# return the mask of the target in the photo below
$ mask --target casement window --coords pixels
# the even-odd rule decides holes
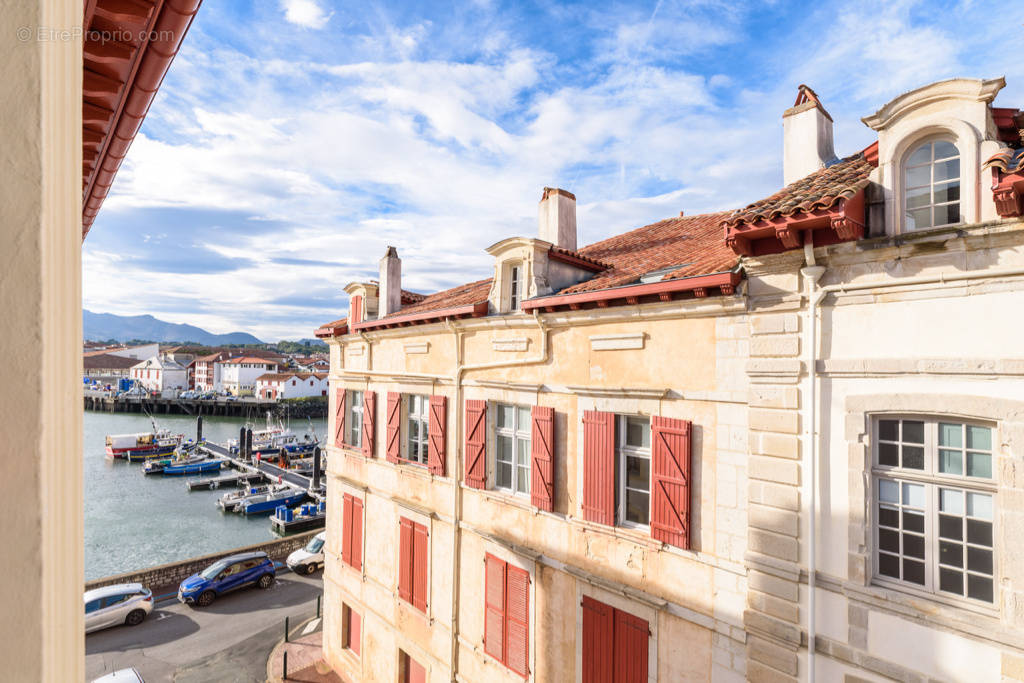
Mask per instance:
[[[939,139],[925,142],[912,150],[906,158],[904,165],[904,192],[905,226],[908,231],[959,223],[962,221],[960,210],[960,190],[961,186],[960,153],[956,146],[950,141]]]
[[[429,422],[429,409],[428,396],[410,394],[405,396],[406,412],[405,426],[407,435],[405,457],[408,461],[426,464],[428,460]]]
[[[494,405],[494,441],[495,445],[494,472],[494,488],[528,496],[530,489],[530,451],[531,420],[529,407],[499,403]]]
[[[354,448],[361,448],[362,444],[363,420],[364,404],[362,391],[349,391],[347,399],[347,418],[346,431],[347,433],[346,444]]]
[[[399,597],[425,613],[427,608],[428,578],[428,561],[429,553],[427,527],[402,516],[400,520],[399,559],[399,583],[398,587]]]
[[[343,518],[342,561],[357,570],[362,570],[363,526],[363,500],[346,492],[343,497]]]
[[[690,516],[691,423],[685,420],[655,416],[651,418],[584,410],[583,515],[586,521],[649,530],[653,538],[681,548],[690,548]]]
[[[399,653],[399,679],[400,683],[426,683],[426,669],[420,664],[405,652],[400,650]]]
[[[512,565],[490,554],[485,554],[485,621],[484,648],[487,653],[513,671],[524,677],[529,675],[529,590],[530,580],[528,572]]]
[[[884,416],[874,421],[873,491],[874,497],[874,569],[876,581],[990,606],[995,605],[995,569],[994,525],[996,504],[994,472],[993,432],[990,426],[941,418]]]
[[[508,266],[508,292],[509,312],[515,312],[520,310],[523,294],[523,287],[522,266],[519,264]]]
[[[584,595],[582,601],[582,680],[592,683],[646,683],[648,679],[648,642],[650,635],[649,625],[647,621]]]
[[[617,522],[624,526],[648,527],[650,520],[651,464],[651,432],[649,419],[624,415],[616,415],[616,436]]]
[[[342,647],[348,650],[357,657],[360,657],[361,645],[361,615],[346,604],[342,604]]]

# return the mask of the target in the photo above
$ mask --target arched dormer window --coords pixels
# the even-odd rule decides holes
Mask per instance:
[[[954,224],[962,222],[961,203],[961,177],[960,152],[954,143],[945,139],[930,139],[911,149],[905,160],[903,173],[905,230],[909,231]]]

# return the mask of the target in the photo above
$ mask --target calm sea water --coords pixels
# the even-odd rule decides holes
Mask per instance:
[[[84,411],[84,494],[85,580],[93,579],[268,540],[274,537],[267,516],[248,517],[222,513],[214,504],[224,490],[188,492],[184,477],[143,476],[141,464],[107,458],[104,451],[106,434],[145,432],[151,429],[149,420],[145,415],[119,414]],[[237,436],[244,419],[204,417],[204,436],[220,443]],[[169,415],[156,418],[159,426],[194,437],[196,421],[190,416]],[[307,420],[294,420],[291,427],[300,436],[310,430]],[[322,439],[326,431],[325,420],[312,420],[316,432]]]

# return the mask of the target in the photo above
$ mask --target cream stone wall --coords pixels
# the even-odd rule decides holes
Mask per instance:
[[[0,221],[0,293],[4,314],[2,341],[5,362],[0,367],[0,420],[3,424],[2,487],[5,515],[0,536],[4,549],[4,579],[0,593],[3,609],[0,630],[1,679],[13,681],[80,681],[85,677],[81,578],[83,574],[81,456],[81,212],[82,46],[80,34],[72,37],[83,16],[82,1],[0,2],[0,79],[4,94],[0,99]],[[67,32],[67,39],[37,40],[40,26],[54,33]]]
[[[534,315],[520,314],[351,335],[332,342],[331,416],[338,387],[377,392],[377,457],[329,445],[328,565],[325,576],[325,655],[340,672],[358,672],[367,680],[393,680],[395,654],[400,647],[441,677],[456,669],[459,680],[522,680],[483,652],[483,557],[488,551],[529,571],[531,578],[531,681],[578,680],[580,643],[576,616],[582,590],[617,595],[635,615],[649,614],[653,632],[665,634],[652,640],[650,680],[742,680],[747,668],[743,616],[747,583],[743,560],[746,544],[746,378],[737,374],[749,352],[743,303],[731,297],[615,309]],[[582,411],[591,409],[685,418],[693,421],[692,551],[664,546],[644,531],[593,524],[582,518]],[[469,398],[555,408],[555,496],[553,512],[537,511],[526,497],[463,486],[463,402]],[[386,394],[390,391],[448,396],[447,477],[435,477],[416,465],[388,463],[384,458]],[[410,509],[430,520],[430,605],[426,617],[396,598],[397,517]],[[343,492],[366,492],[364,570],[361,574],[339,561]],[[363,657],[358,661],[340,647],[341,602],[363,613]]]

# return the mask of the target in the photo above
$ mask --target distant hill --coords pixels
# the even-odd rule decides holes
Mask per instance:
[[[105,340],[114,339],[119,341],[146,340],[157,342],[190,342],[210,346],[246,344],[262,344],[261,340],[248,333],[237,332],[225,334],[213,334],[193,325],[172,323],[160,320],[150,315],[122,316],[106,313],[96,313],[83,309],[83,339],[88,340]]]

